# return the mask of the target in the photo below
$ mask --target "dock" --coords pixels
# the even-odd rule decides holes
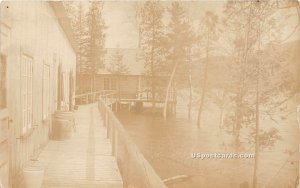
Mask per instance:
[[[33,163],[43,166],[45,170],[44,178],[42,188],[94,188],[98,187],[105,188],[123,188],[123,183],[117,163],[116,158],[112,154],[112,148],[110,140],[107,137],[107,132],[100,115],[96,104],[89,104],[78,107],[80,108],[76,111],[75,110],[76,131],[69,140],[59,141],[50,140],[43,150],[42,150]],[[20,188],[24,186],[21,184]]]

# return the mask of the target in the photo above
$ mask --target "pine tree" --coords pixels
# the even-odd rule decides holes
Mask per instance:
[[[141,10],[140,31],[141,31],[140,36],[140,40],[141,48],[143,52],[143,58],[145,61],[145,73],[151,77],[150,83],[152,98],[152,109],[154,112],[155,106],[155,100],[157,93],[157,87],[159,80],[157,77],[160,73],[161,68],[164,62],[163,47],[164,25],[162,20],[164,12],[163,6],[157,1],[147,1],[144,5]]]
[[[95,81],[95,75],[97,74],[98,70],[104,67],[104,57],[106,52],[105,47],[105,30],[106,28],[105,23],[102,17],[103,6],[103,2],[97,1],[92,1],[90,7],[89,6],[88,19],[88,27],[90,35],[89,44],[90,44],[88,49],[89,53],[90,53],[88,57],[90,74],[92,78],[91,87],[92,92],[94,91],[95,85],[94,87]]]
[[[210,53],[212,46],[214,40],[215,40],[217,32],[218,16],[211,12],[207,11],[205,14],[203,21],[203,30],[202,37],[204,41],[205,45],[205,58],[203,74],[204,76],[202,85],[201,90],[201,95],[198,113],[197,122],[197,126],[200,127],[201,123],[202,114],[206,97],[208,84],[208,76],[210,60]]]
[[[87,13],[87,12],[84,7],[85,4],[80,1],[77,2],[73,1],[66,1],[63,3],[66,10],[71,21],[71,26],[75,36],[78,47],[76,66],[77,84],[78,89],[80,93],[85,92],[85,87],[83,87],[86,83],[82,82],[85,81],[80,79],[84,74],[85,78],[89,73],[90,72],[89,67],[89,59],[90,51],[89,53],[90,39],[90,34],[88,30]]]
[[[111,62],[109,67],[108,68],[109,72],[116,75],[128,74],[129,72],[129,70],[127,66],[123,62],[123,54],[120,48],[118,47],[117,46],[116,51],[110,58]]]
[[[190,94],[189,109],[189,113],[188,117],[190,118],[190,114],[192,97],[192,90],[191,77],[190,79],[191,73],[190,69],[191,67],[191,60],[190,56],[191,49],[194,44],[195,34],[193,33],[189,24],[189,19],[185,7],[181,3],[177,2],[173,2],[171,6],[168,11],[171,16],[171,20],[168,26],[167,31],[166,42],[166,58],[167,60],[165,66],[165,70],[170,76],[169,83],[167,89],[167,95],[165,100],[164,111],[164,116],[166,119],[166,113],[168,96],[171,83],[175,80],[177,85],[179,85],[183,87],[189,83]]]

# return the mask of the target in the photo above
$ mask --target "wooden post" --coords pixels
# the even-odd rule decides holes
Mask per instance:
[[[113,125],[112,124],[112,129],[110,138],[112,145],[112,153],[111,153],[113,157],[115,153],[115,142],[114,144],[115,140],[115,137],[114,139],[115,135],[115,129]]]
[[[118,95],[117,94],[113,95],[115,96],[114,103],[115,101],[115,110],[117,113],[119,109],[117,108],[119,108]]]
[[[108,126],[108,114],[106,110],[107,109],[104,109],[105,113],[104,111],[105,116],[105,120],[104,123],[107,128]],[[104,108],[105,108],[105,107],[104,106]]]
[[[115,127],[116,126],[112,126],[111,140],[112,142],[112,155],[116,157],[117,157],[117,143],[118,145],[117,141],[118,135],[117,136],[117,131]]]
[[[110,138],[110,134],[111,130],[110,125],[110,120],[108,116],[108,112],[106,112],[107,116],[107,127],[106,125],[107,129],[107,138]]]
[[[299,133],[298,132],[299,136],[299,143],[300,141],[300,104],[298,104],[297,109],[297,119],[299,127],[298,129]],[[298,184],[297,188],[300,188],[300,163],[299,161],[298,168]],[[300,155],[300,144],[299,147],[299,152],[298,150],[299,153],[299,157]],[[300,99],[300,94],[299,97]]]
[[[137,92],[138,97],[137,95],[138,99],[142,98],[140,97],[141,93],[141,75],[139,75],[138,78],[138,94]]]

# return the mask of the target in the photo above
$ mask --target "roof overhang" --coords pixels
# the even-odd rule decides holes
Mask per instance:
[[[53,10],[58,20],[61,27],[65,33],[72,47],[76,54],[78,51],[78,47],[74,33],[71,26],[71,22],[62,3],[63,2],[55,1],[49,1],[48,3]]]

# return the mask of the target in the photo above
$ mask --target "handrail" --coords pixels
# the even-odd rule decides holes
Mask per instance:
[[[127,165],[127,173],[126,178],[122,178],[128,186],[151,188],[168,188],[157,174],[153,168],[145,158],[136,145],[132,140],[127,132],[123,126],[112,111],[108,104],[106,100],[107,96],[100,95],[98,101],[98,107],[103,119],[104,123],[107,129],[107,137],[111,140],[112,146],[112,155],[115,156],[119,163]],[[121,167],[121,172],[123,176],[126,172],[122,171]]]
[[[96,102],[98,98],[101,94],[101,96],[106,96],[115,95],[116,93],[116,91],[114,90],[101,90],[103,91],[99,91],[84,93],[75,95],[75,102],[77,98],[79,100],[84,100],[85,102],[85,104]]]

